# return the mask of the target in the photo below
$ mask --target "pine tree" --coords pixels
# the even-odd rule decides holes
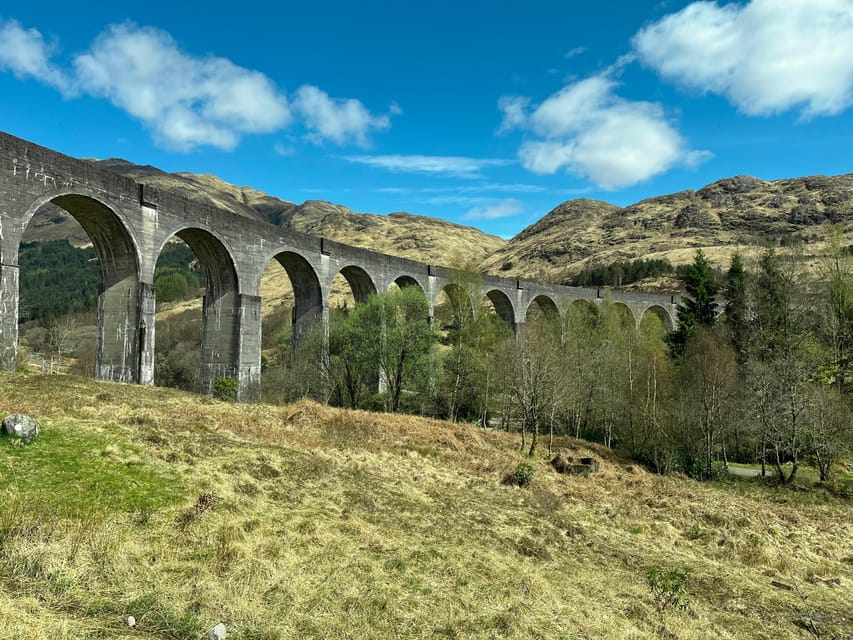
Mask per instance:
[[[677,359],[682,358],[688,341],[698,328],[710,329],[715,325],[717,314],[717,305],[715,298],[719,287],[712,277],[710,266],[704,253],[699,249],[696,253],[693,263],[681,273],[680,278],[685,288],[685,293],[677,308],[678,328],[667,336],[667,342],[671,355]]]
[[[745,267],[741,254],[737,252],[732,256],[730,266],[727,272],[723,293],[726,299],[725,314],[725,322],[728,329],[730,341],[735,351],[738,363],[743,364],[747,358],[747,338],[748,334],[747,317],[747,283]]]

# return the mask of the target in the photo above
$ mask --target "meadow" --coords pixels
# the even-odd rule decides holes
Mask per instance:
[[[230,638],[265,640],[289,638],[768,638],[842,638],[853,633],[853,501],[821,487],[779,487],[752,478],[700,483],[679,475],[657,476],[604,447],[570,439],[557,441],[563,455],[596,457],[602,466],[593,476],[562,476],[548,466],[547,445],[533,459],[519,454],[517,435],[424,418],[330,408],[306,400],[285,406],[232,404],[175,390],[98,382],[69,375],[0,374],[0,411],[28,413],[41,423],[41,437],[25,447],[0,439],[0,637],[19,640],[111,638],[196,639],[222,621]],[[664,606],[649,589],[649,570],[684,570],[685,609]],[[533,482],[525,488],[503,481],[522,462],[533,465]]]

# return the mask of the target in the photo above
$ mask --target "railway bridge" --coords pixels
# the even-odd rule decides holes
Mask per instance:
[[[441,292],[451,297],[469,295],[456,270],[370,251],[284,229],[162,191],[87,162],[0,132],[0,369],[15,369],[18,338],[19,276],[18,255],[23,234],[34,214],[49,202],[61,207],[77,220],[89,236],[97,254],[101,272],[98,308],[96,377],[100,379],[153,385],[156,329],[154,272],[157,260],[166,243],[177,237],[191,247],[204,272],[203,327],[201,362],[201,388],[209,393],[217,376],[230,375],[239,379],[239,399],[249,402],[259,396],[261,373],[261,278],[270,262],[276,260],[286,271],[294,289],[293,330],[295,337],[317,322],[328,323],[330,289],[339,273],[348,282],[357,303],[392,286],[417,286],[425,293],[432,313]],[[601,290],[486,276],[481,279],[481,299],[489,299],[496,312],[516,331],[534,305],[545,312],[563,314],[578,300],[598,304],[604,295]],[[612,292],[612,299],[638,324],[646,313],[657,314],[669,329],[674,325],[676,298],[660,295]],[[467,300],[472,306],[480,300]]]

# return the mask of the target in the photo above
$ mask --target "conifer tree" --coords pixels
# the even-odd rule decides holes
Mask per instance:
[[[712,277],[710,266],[704,253],[698,249],[692,263],[681,273],[680,278],[685,288],[685,293],[677,308],[677,313],[679,324],[678,328],[667,336],[667,342],[671,355],[678,360],[683,357],[686,345],[691,336],[700,328],[710,329],[715,325],[717,304],[715,298],[719,287]]]

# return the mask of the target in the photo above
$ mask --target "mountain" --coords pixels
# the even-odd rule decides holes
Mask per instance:
[[[211,174],[169,173],[148,165],[140,166],[121,159],[88,160],[95,164],[162,190],[168,190],[189,199],[210,204],[239,215],[258,220],[264,220],[281,227],[385,253],[414,259],[427,263],[447,265],[459,259],[477,262],[484,259],[505,243],[503,239],[483,232],[473,227],[460,225],[439,219],[399,212],[386,215],[357,213],[343,206],[319,200],[313,200],[298,204],[277,198],[252,188],[235,186]],[[85,233],[69,215],[57,207],[48,204],[27,229],[27,241],[46,241],[67,238],[75,245],[86,245],[89,241]],[[457,255],[463,247],[466,254]]]
[[[770,181],[744,176],[722,179],[696,191],[689,190],[644,200],[624,208],[600,201],[583,199],[564,202],[510,240],[481,263],[484,270],[500,275],[561,281],[585,268],[640,258],[665,258],[675,265],[691,261],[696,248],[702,248],[715,266],[725,266],[737,247],[786,241],[793,235],[807,242],[818,243],[824,238],[828,224],[842,223],[848,232],[853,230],[853,173],[834,177],[816,176]]]

